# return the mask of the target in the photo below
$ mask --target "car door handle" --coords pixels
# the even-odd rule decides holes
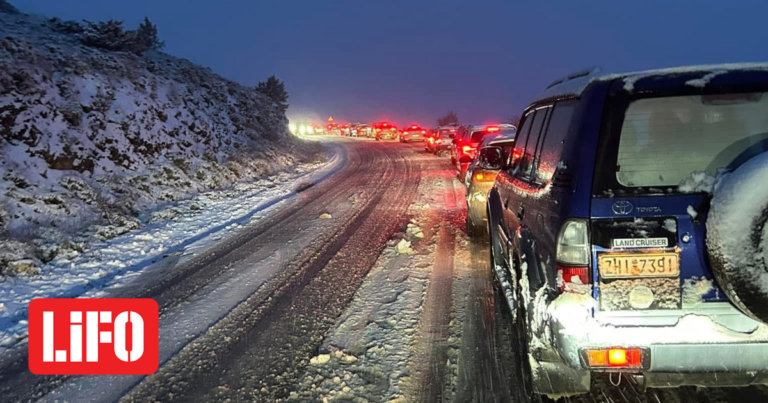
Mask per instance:
[[[525,210],[523,205],[521,204],[519,207],[517,214],[517,218],[520,220],[522,220],[524,216]]]

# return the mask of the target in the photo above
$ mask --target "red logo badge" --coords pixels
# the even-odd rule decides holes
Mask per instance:
[[[39,375],[148,375],[157,371],[159,356],[159,307],[153,299],[35,299],[30,302],[28,318],[29,324],[28,353],[30,372]]]

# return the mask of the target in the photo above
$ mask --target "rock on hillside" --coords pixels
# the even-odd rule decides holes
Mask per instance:
[[[0,12],[0,275],[12,260],[30,258],[45,261],[51,259],[59,247],[81,248],[82,234],[97,232],[94,226],[107,222],[124,231],[140,226],[139,214],[207,190],[223,188],[289,168],[315,154],[315,149],[289,135],[285,115],[272,100],[254,90],[216,75],[211,70],[159,52],[149,52],[142,56],[85,47],[62,22],[29,15]]]

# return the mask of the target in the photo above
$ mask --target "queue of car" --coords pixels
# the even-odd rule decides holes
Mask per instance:
[[[766,189],[759,168],[768,168],[768,96],[768,66],[730,66],[726,65],[603,76],[596,71],[577,72],[554,83],[524,111],[519,130],[511,125],[453,125],[425,131],[425,152],[449,154],[458,178],[466,187],[467,235],[488,240],[492,274],[500,296],[510,313],[519,339],[516,365],[522,370],[525,394],[535,402],[543,395],[558,396],[589,392],[595,384],[618,383],[623,375],[642,389],[684,386],[749,386],[768,382],[768,283],[754,273],[768,273],[768,262],[761,257],[768,238],[768,191],[758,191],[767,197],[750,197],[759,189]],[[725,195],[710,194],[718,186],[729,190]]]
[[[523,111],[520,126],[455,124],[428,129],[415,125],[400,129],[387,122],[353,126],[352,132],[380,140],[423,141],[425,152],[449,156],[457,178],[466,187],[467,235],[488,240],[492,275],[501,300],[510,313],[518,339],[517,365],[523,376],[523,391],[535,402],[543,395],[561,396],[588,392],[597,383],[615,383],[626,377],[640,387],[768,385],[768,259],[764,258],[768,240],[768,195],[763,173],[768,169],[768,65],[721,65],[602,76],[597,70],[577,72],[555,82]]]

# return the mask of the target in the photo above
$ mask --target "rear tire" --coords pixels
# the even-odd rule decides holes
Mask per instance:
[[[541,395],[534,391],[533,384],[532,372],[528,355],[528,345],[525,324],[525,311],[522,305],[522,298],[518,295],[516,299],[517,303],[516,312],[511,312],[505,296],[501,281],[496,275],[494,268],[490,267],[493,278],[493,283],[496,301],[501,305],[501,309],[509,315],[509,321],[511,329],[512,343],[511,350],[513,354],[513,371],[511,383],[519,386],[517,392],[518,401],[528,403],[540,403],[544,402]],[[491,240],[491,244],[489,249],[490,257],[490,261],[492,265],[500,259],[494,251],[497,249],[493,243],[493,235],[489,233]],[[508,279],[511,281],[518,281],[518,279]]]

